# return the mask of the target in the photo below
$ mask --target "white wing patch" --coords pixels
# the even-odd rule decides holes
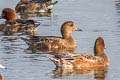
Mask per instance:
[[[11,24],[7,24],[6,26],[11,26]]]

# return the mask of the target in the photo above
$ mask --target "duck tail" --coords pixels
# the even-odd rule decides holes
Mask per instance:
[[[35,26],[37,27],[42,23],[39,22],[35,22]]]
[[[60,64],[60,59],[55,58],[52,56],[47,56],[47,58],[48,58],[58,67],[62,66]]]
[[[32,43],[30,40],[22,37],[20,37],[26,44],[30,46]]]
[[[58,2],[59,1],[55,1],[54,3],[53,1],[53,5],[57,4]]]
[[[73,69],[73,65],[70,61],[69,63],[69,59],[67,62],[65,59],[52,57],[47,57],[56,65],[57,69],[58,67],[61,68],[66,68]]]

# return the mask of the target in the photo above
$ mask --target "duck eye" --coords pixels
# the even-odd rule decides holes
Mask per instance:
[[[70,24],[70,27],[73,27],[73,24]]]

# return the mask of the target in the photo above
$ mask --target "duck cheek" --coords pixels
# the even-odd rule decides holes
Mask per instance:
[[[72,30],[72,32],[78,29],[74,27],[75,28],[72,28],[71,32]]]

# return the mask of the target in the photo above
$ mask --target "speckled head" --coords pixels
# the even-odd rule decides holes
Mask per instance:
[[[73,37],[72,36],[72,32],[76,30],[77,29],[76,24],[72,21],[67,21],[63,23],[61,29],[61,33],[63,38]]]
[[[18,18],[16,12],[13,10],[9,8],[4,8],[2,12],[2,16],[1,14],[2,18],[5,18],[7,20],[16,20]]]
[[[104,54],[105,44],[104,43],[104,39],[102,37],[98,37],[95,42],[94,49],[95,56],[100,56]]]

